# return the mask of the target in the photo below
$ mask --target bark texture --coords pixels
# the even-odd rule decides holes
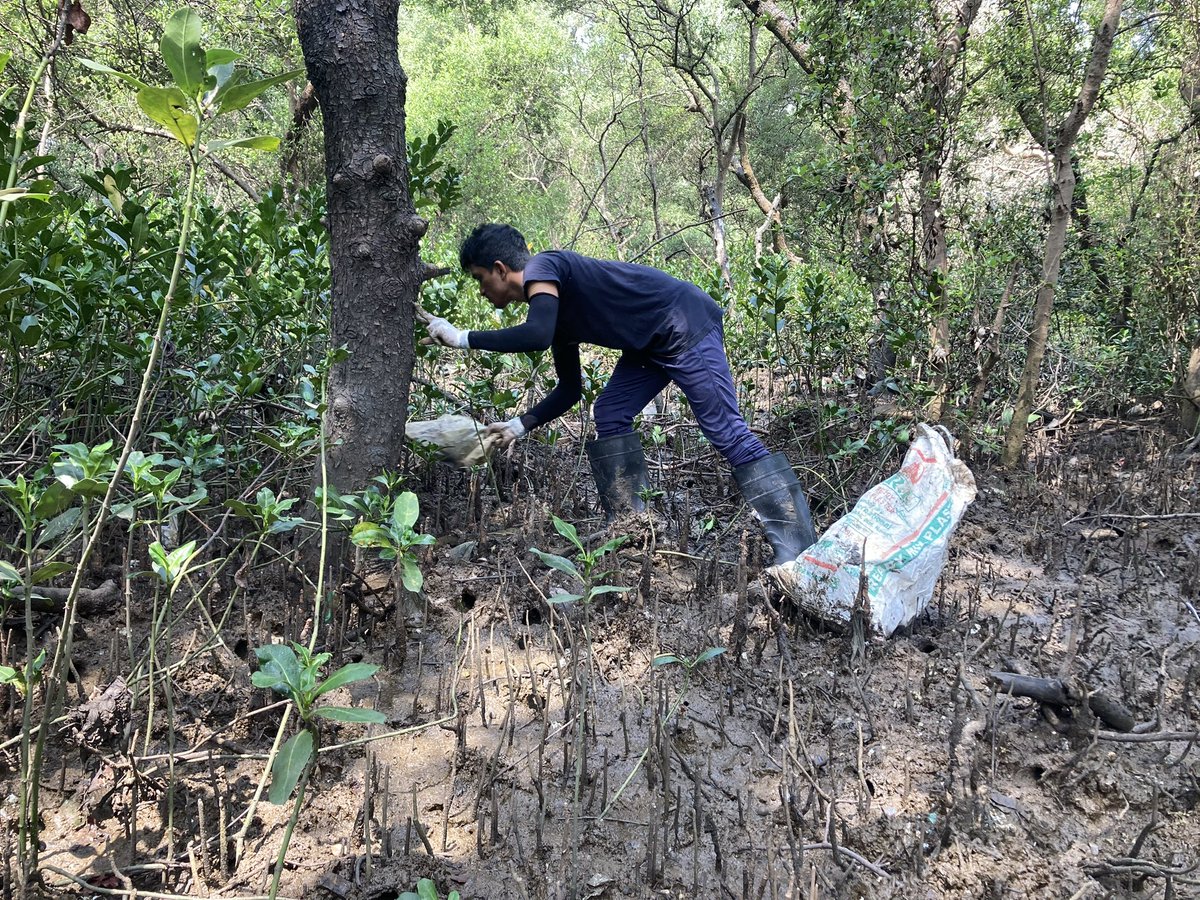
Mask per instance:
[[[1106,0],[1103,18],[1095,34],[1083,84],[1070,112],[1059,126],[1051,129],[1032,109],[1017,108],[1031,135],[1052,155],[1053,182],[1050,203],[1050,221],[1046,239],[1041,282],[1037,294],[1026,359],[1019,386],[1012,419],[1007,430],[1002,455],[1002,463],[1009,467],[1015,466],[1020,457],[1035,399],[1050,329],[1052,311],[1072,209],[1075,178],[1071,163],[1073,145],[1096,100],[1105,77],[1122,8],[1122,0]]]
[[[297,26],[309,78],[323,113],[331,272],[331,347],[347,347],[351,357],[335,365],[329,376],[326,419],[330,481],[341,492],[360,488],[383,469],[396,467],[402,447],[414,353],[413,341],[414,307],[424,274],[418,246],[428,224],[416,214],[409,194],[405,136],[406,76],[399,62],[397,48],[398,0],[297,0]]]

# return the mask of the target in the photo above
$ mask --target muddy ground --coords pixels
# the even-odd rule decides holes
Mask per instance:
[[[1200,747],[1200,503],[1197,455],[1180,456],[1178,438],[1158,421],[1081,420],[1041,435],[1028,471],[1007,475],[973,459],[980,494],[965,516],[934,601],[909,629],[886,640],[833,631],[798,614],[758,581],[765,544],[710,449],[670,443],[651,458],[661,497],[654,515],[619,522],[608,534],[630,534],[604,582],[632,588],[584,607],[544,602],[571,584],[528,552],[530,547],[570,555],[548,519],[553,510],[586,533],[600,530],[590,478],[580,475],[578,444],[529,442],[490,479],[435,466],[420,468],[421,527],[439,539],[424,555],[425,589],[407,608],[351,590],[326,628],[337,663],[358,659],[382,665],[376,679],[336,691],[330,700],[380,709],[386,725],[326,725],[322,753],[287,856],[280,896],[342,900],[391,900],[425,876],[466,898],[1001,898],[1200,897]],[[147,742],[142,711],[105,727],[65,727],[50,749],[42,787],[47,893],[56,896],[262,896],[291,807],[257,803],[238,842],[282,713],[277,697],[250,685],[254,645],[306,634],[313,593],[284,557],[247,571],[233,566],[207,603],[218,614],[226,597],[237,597],[220,646],[175,671],[173,730],[159,717]],[[96,695],[124,671],[123,611],[87,615],[77,636],[80,695]],[[988,675],[996,670],[1060,679],[1075,700],[1053,706],[1002,693]],[[797,451],[792,459],[813,485],[820,527],[844,511],[825,469]],[[1132,712],[1135,730],[1121,732],[1077,701],[1094,691]],[[899,464],[897,454],[864,462],[844,483],[850,497]],[[202,620],[175,629],[177,658],[200,640]],[[133,634],[144,634],[150,614],[144,586],[134,598]],[[690,662],[711,647],[726,652],[694,664],[652,664],[664,652]],[[1,763],[10,779],[17,760],[8,745]]]

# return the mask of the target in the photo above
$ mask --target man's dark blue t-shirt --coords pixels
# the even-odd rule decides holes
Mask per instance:
[[[722,310],[709,295],[694,285],[647,266],[587,257],[570,251],[549,251],[538,254],[528,261],[524,270],[526,287],[535,282],[553,282],[558,286],[559,302],[553,344],[587,343],[627,351],[674,355],[692,347],[722,319]]]

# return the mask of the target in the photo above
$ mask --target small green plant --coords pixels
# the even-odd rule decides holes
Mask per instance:
[[[371,678],[379,668],[375,664],[349,663],[322,680],[318,678],[319,670],[332,658],[330,653],[313,654],[301,644],[272,644],[257,648],[255,652],[260,664],[259,670],[252,675],[254,686],[270,689],[288,698],[294,703],[303,727],[280,751],[272,768],[272,783],[269,796],[270,802],[280,804],[290,796],[313,752],[316,735],[314,719],[319,718],[345,722],[380,723],[386,718],[375,710],[335,706],[317,706],[316,701],[324,694],[350,683]]]
[[[671,654],[657,654],[651,663],[655,667],[661,667],[676,664],[680,665],[685,671],[685,686],[689,684],[691,675],[698,666],[726,652],[726,647],[710,647],[693,658]]]
[[[19,695],[23,698],[27,698],[34,687],[40,682],[46,658],[46,652],[43,648],[33,660],[20,669],[0,665],[0,684],[9,684],[16,688]]]
[[[434,543],[436,539],[431,535],[416,532],[412,529],[419,515],[419,500],[413,492],[401,492],[392,502],[385,521],[360,521],[352,530],[351,539],[356,546],[379,549],[379,558],[393,562],[406,589],[415,593],[420,591],[423,585],[423,575],[417,563],[414,548]]]
[[[559,593],[548,598],[547,602],[554,604],[581,601],[589,605],[595,597],[607,593],[622,593],[628,591],[627,587],[597,583],[602,573],[599,568],[600,562],[606,554],[617,549],[629,540],[628,534],[611,539],[592,551],[587,550],[582,543],[574,526],[554,515],[553,523],[557,532],[571,542],[577,550],[573,561],[562,556],[544,552],[536,548],[531,548],[531,552],[547,565],[576,579],[582,585],[582,593]]]
[[[437,890],[436,886],[432,880],[423,878],[418,881],[416,893],[407,891],[400,894],[398,900],[440,900],[440,896]],[[460,900],[459,892],[455,891],[451,891],[444,900]]]
[[[271,766],[272,781],[268,798],[271,803],[282,804],[295,792],[295,801],[277,858],[270,890],[272,900],[276,897],[287,851],[319,747],[318,718],[343,722],[382,723],[386,718],[376,710],[315,704],[321,696],[347,684],[371,678],[379,668],[375,664],[349,663],[320,681],[319,670],[332,658],[330,653],[313,653],[302,645],[294,642],[289,645],[272,644],[257,648],[255,652],[260,664],[260,669],[251,676],[255,686],[272,690],[290,699],[294,705],[301,723],[300,730],[279,749]]]

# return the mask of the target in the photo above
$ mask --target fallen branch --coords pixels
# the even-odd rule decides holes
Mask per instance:
[[[84,588],[79,591],[78,608],[80,613],[103,611],[111,608],[120,595],[117,583],[110,579],[93,589]],[[50,613],[61,613],[69,593],[69,589],[52,587],[34,587],[34,596],[29,600],[33,612]],[[18,597],[23,596],[18,591]]]
[[[843,846],[839,843],[836,848],[837,855],[851,859],[864,867],[874,874],[882,878],[891,879],[890,874],[883,869],[869,861],[858,853]],[[833,844],[826,842],[802,845],[804,852],[816,850],[834,850]]]
[[[1138,743],[1167,742],[1177,742],[1182,741],[1193,742],[1200,741],[1200,731],[1184,732],[1158,732],[1136,733],[1121,733],[1100,731],[1097,735],[1099,739],[1117,742]]]
[[[992,671],[988,673],[988,679],[999,685],[1001,693],[1031,698],[1041,703],[1067,708],[1080,706],[1081,698],[1060,680],[1020,675],[1013,673]],[[1136,723],[1134,715],[1118,701],[1098,692],[1088,692],[1087,699],[1090,710],[1104,722],[1119,732],[1131,732]]]

